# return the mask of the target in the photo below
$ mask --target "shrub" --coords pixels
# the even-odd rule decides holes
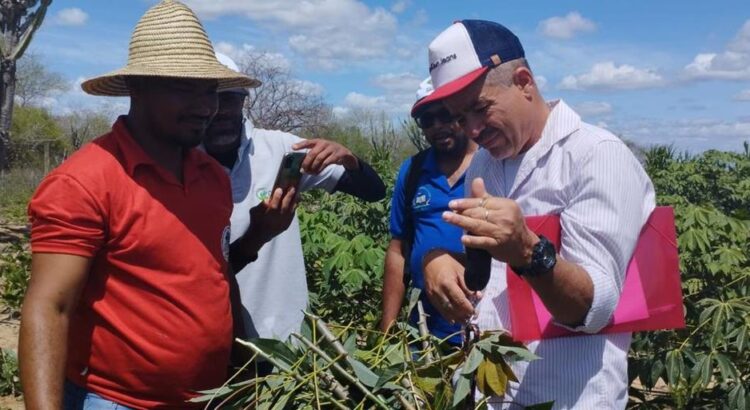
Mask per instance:
[[[26,222],[26,210],[28,202],[44,175],[41,170],[30,168],[15,168],[8,171],[0,171],[0,220],[5,219],[14,222]]]
[[[19,396],[21,393],[17,354],[12,350],[4,348],[0,350],[0,395],[6,396],[7,395]]]
[[[748,252],[750,241],[750,153],[743,153],[710,151],[694,157],[687,155],[677,156],[670,148],[658,147],[646,153],[646,167],[653,180],[660,204],[674,206],[675,210],[687,327],[677,331],[639,333],[635,335],[630,357],[631,380],[638,376],[647,390],[662,380],[670,387],[667,395],[649,395],[647,391],[632,391],[645,402],[644,407],[711,408],[745,409],[750,401],[747,386],[750,375],[750,350],[747,345],[750,334],[750,259]]]
[[[21,306],[27,287],[29,278],[31,261],[31,253],[21,244],[12,244],[5,248],[0,258],[0,276],[2,279],[2,301],[6,308],[10,309],[12,314],[17,314],[20,310]]]

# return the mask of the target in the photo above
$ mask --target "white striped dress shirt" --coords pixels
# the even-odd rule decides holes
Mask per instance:
[[[560,214],[562,228],[560,257],[584,268],[591,277],[594,287],[593,303],[583,325],[575,329],[588,333],[595,333],[607,324],[619,299],[627,266],[641,229],[656,204],[651,181],[638,161],[622,141],[607,131],[583,122],[577,114],[561,100],[550,104],[551,111],[540,140],[520,157],[503,160],[495,159],[484,149],[477,152],[467,172],[467,197],[471,179],[482,176],[489,194],[516,200],[525,215]],[[529,343],[528,348],[542,359],[528,363],[521,362],[511,365],[520,382],[511,382],[504,400],[526,405],[555,400],[555,409],[624,409],[627,403],[627,355],[631,340],[631,333],[619,333],[558,338]],[[506,265],[494,259],[490,283],[477,307],[476,323],[481,330],[500,329],[511,330],[506,287]],[[489,400],[492,408],[520,408],[514,405],[499,404],[499,397]]]

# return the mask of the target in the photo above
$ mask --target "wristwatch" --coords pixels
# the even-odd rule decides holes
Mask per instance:
[[[556,252],[553,243],[549,241],[546,237],[539,235],[539,242],[533,246],[531,263],[527,265],[518,267],[512,265],[511,267],[514,272],[520,276],[533,277],[540,277],[550,273],[556,264]]]

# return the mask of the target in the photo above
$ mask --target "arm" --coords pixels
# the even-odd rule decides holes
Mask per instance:
[[[382,316],[379,328],[385,333],[388,329],[396,320],[403,301],[405,291],[405,287],[403,279],[405,260],[402,250],[402,241],[397,238],[393,238],[390,242],[389,246],[386,252],[384,274],[384,280],[382,294]]]
[[[453,211],[443,215],[446,221],[461,227],[472,234],[461,237],[465,246],[486,249],[496,259],[513,266],[525,266],[531,262],[532,251],[539,238],[526,225],[519,207],[513,200],[491,197],[486,193],[482,179],[478,178],[473,181],[471,186],[472,198],[450,202]],[[591,306],[594,291],[592,281],[586,270],[577,265],[559,258],[552,272],[537,278],[525,278],[537,293],[555,319],[564,324],[573,326],[582,323]]]
[[[68,334],[70,318],[76,307],[90,268],[91,259],[79,256],[59,254],[35,253],[32,255],[31,278],[23,304],[19,340],[20,373],[23,386],[25,402],[28,409],[62,409],[63,388],[65,376]]]
[[[358,158],[359,168],[354,170],[346,170],[339,180],[334,191],[340,191],[354,196],[368,202],[373,202],[381,200],[385,197],[385,186],[382,180],[375,170],[368,164]]]
[[[643,169],[624,144],[614,141],[605,141],[593,147],[588,157],[581,159],[574,184],[566,188],[567,204],[561,215],[561,249],[554,271],[540,278],[525,278],[534,289],[555,319],[573,330],[595,333],[608,324],[618,302],[625,278],[625,271],[636,245],[641,229],[655,205],[653,187]],[[500,198],[492,198],[487,195],[482,180],[472,181],[472,199],[464,199],[450,203],[454,212],[445,215],[446,221],[457,224],[473,234],[464,236],[463,242],[466,246],[486,249],[497,259],[515,266],[522,266],[530,262],[531,250],[539,239],[526,225],[519,207],[514,201]],[[488,198],[482,208],[479,198]]]
[[[377,201],[385,197],[385,185],[377,173],[371,166],[360,159],[344,146],[333,141],[322,139],[300,140],[291,147],[295,150],[308,149],[307,154],[303,162],[302,167],[306,173],[311,175],[326,174],[322,172],[330,165],[342,165],[344,170],[332,191],[341,191],[369,202]]]

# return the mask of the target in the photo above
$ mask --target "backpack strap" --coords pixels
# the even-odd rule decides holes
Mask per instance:
[[[411,274],[409,269],[411,252],[415,233],[415,229],[411,205],[417,190],[417,186],[421,175],[421,170],[426,160],[429,150],[424,150],[411,157],[411,162],[406,175],[404,191],[404,202],[403,207],[406,211],[405,213],[402,242],[402,254],[405,260],[404,265],[404,274],[403,278],[405,286],[408,287],[411,281]]]

